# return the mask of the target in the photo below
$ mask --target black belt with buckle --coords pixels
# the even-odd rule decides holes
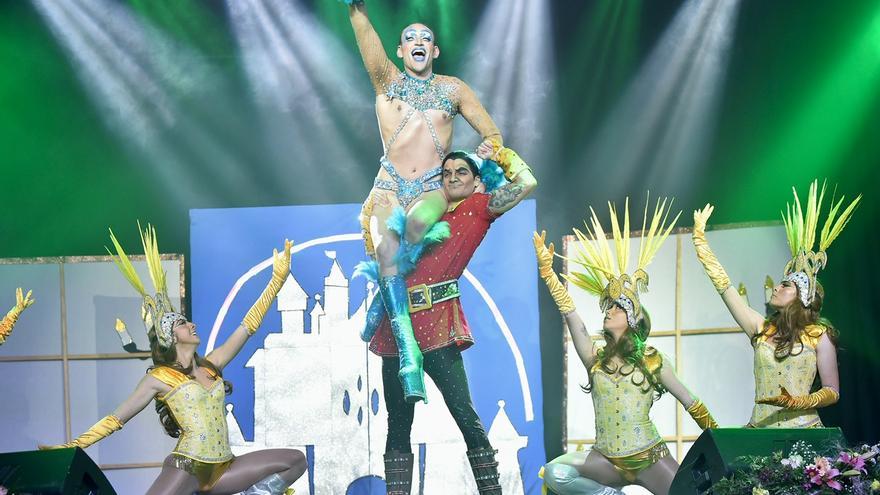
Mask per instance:
[[[424,284],[416,285],[408,288],[409,298],[409,309],[410,313],[414,313],[432,308],[434,304],[453,299],[460,296],[458,280],[455,279],[430,285]]]

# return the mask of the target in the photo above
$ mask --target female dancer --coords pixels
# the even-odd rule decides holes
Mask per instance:
[[[1,321],[0,319],[0,345],[2,345],[11,334],[16,323],[22,312],[31,305],[34,301],[31,296],[33,291],[28,291],[24,297],[22,294],[23,292],[21,288],[16,288],[16,305],[11,309],[7,313]]]
[[[839,398],[839,381],[836,352],[837,330],[820,315],[825,292],[815,276],[827,262],[826,250],[843,229],[860,200],[860,195],[837,217],[843,198],[832,205],[820,234],[819,252],[812,251],[825,191],[825,184],[818,195],[818,184],[815,180],[811,185],[805,213],[794,190],[794,205],[788,204],[784,222],[792,258],[786,265],[782,282],[774,288],[769,303],[774,312],[766,318],[746,304],[732,286],[729,277],[708,245],[705,235],[706,224],[714,208],[710,205],[694,212],[693,240],[697,256],[731,314],[751,340],[754,351],[754,370],[756,385],[756,401],[748,426],[762,428],[798,428],[823,426],[816,409],[836,403]],[[810,394],[818,371],[822,387]]]
[[[544,233],[533,235],[540,275],[547,285],[567,324],[577,353],[589,373],[589,384],[584,389],[592,394],[596,421],[596,443],[590,453],[574,452],[560,456],[544,466],[543,474],[545,486],[558,495],[622,495],[618,488],[630,484],[639,484],[655,494],[667,495],[678,466],[648,415],[654,401],[667,390],[683,405],[702,429],[718,427],[706,406],[680,382],[670,361],[655,349],[645,344],[650,332],[650,317],[639,301],[638,292],[647,290],[648,276],[644,270],[668,235],[678,217],[665,227],[668,212],[665,199],[662,204],[658,201],[649,230],[645,230],[640,246],[638,268],[631,276],[626,273],[629,248],[629,216],[626,206],[623,229],[619,227],[615,208],[611,207],[617,266],[612,260],[610,247],[595,212],[586,235],[575,229],[580,242],[576,258],[571,260],[586,270],[567,279],[574,284],[600,297],[600,308],[606,314],[603,323],[604,348],[595,346],[566,289],[560,282],[552,267],[554,249],[552,243],[546,248]]]
[[[165,273],[161,266],[154,228],[148,226],[141,236],[151,277],[157,293],[149,296],[124,250],[111,232],[111,238],[117,251],[116,264],[144,299],[142,312],[147,330],[154,364],[129,397],[114,411],[70,443],[40,449],[80,447],[85,448],[118,430],[155,398],[161,424],[170,436],[179,438],[176,447],[165,460],[160,475],[148,490],[147,495],[204,493],[213,494],[230,494],[242,492],[248,495],[265,494],[281,495],[307,468],[303,453],[292,449],[268,449],[234,457],[229,447],[223,397],[231,392],[231,385],[222,378],[222,370],[239,352],[249,336],[254,334],[289,273],[291,242],[286,240],[283,253],[274,252],[272,279],[259,298],[227,341],[203,358],[196,353],[200,340],[194,324],[173,308],[167,295]]]

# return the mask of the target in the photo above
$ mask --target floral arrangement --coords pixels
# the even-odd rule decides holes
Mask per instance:
[[[880,445],[864,445],[855,449],[829,449],[822,455],[802,440],[793,445],[787,457],[780,451],[768,456],[748,456],[738,459],[737,467],[731,476],[714,484],[707,493],[714,495],[803,495],[849,494],[862,495],[880,494]]]

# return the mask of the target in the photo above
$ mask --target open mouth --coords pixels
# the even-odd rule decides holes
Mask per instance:
[[[411,55],[415,61],[420,62],[424,62],[427,57],[427,50],[421,47],[416,47],[411,51]]]

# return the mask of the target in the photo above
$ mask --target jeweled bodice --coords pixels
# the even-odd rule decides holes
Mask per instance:
[[[619,457],[641,452],[662,440],[649,416],[650,409],[654,401],[654,389],[649,386],[641,369],[635,369],[628,373],[625,367],[611,375],[600,366],[596,365],[591,369],[592,389],[591,393],[595,412],[596,438],[595,448],[608,457]],[[646,369],[653,370],[656,377],[660,368],[650,364]]]
[[[801,339],[802,345],[796,345],[791,355],[778,360],[775,355],[775,344],[771,338],[775,331],[772,327],[756,341],[754,352],[755,398],[760,399],[779,395],[783,386],[792,396],[801,396],[809,394],[817,373],[816,344],[825,330],[822,326],[810,326],[804,331]],[[764,404],[754,404],[750,425],[763,428],[800,428],[816,426],[821,424],[817,411],[813,409],[797,411],[788,411],[776,406]]]
[[[157,399],[166,403],[174,418],[180,427],[181,433],[177,444],[173,452],[202,462],[215,463],[227,461],[233,457],[228,441],[228,434],[225,416],[225,391],[222,378],[217,377],[207,389],[195,380],[168,368],[159,368],[163,370],[168,370],[181,376],[175,376],[167,372],[161,377],[156,375],[155,370],[150,373],[172,386],[172,390]]]
[[[390,99],[399,99],[418,111],[423,112],[432,109],[442,111],[454,116],[456,112],[456,106],[453,100],[458,87],[450,82],[445,82],[434,75],[425,80],[415,78],[405,73],[402,73],[388,84],[385,95]]]

